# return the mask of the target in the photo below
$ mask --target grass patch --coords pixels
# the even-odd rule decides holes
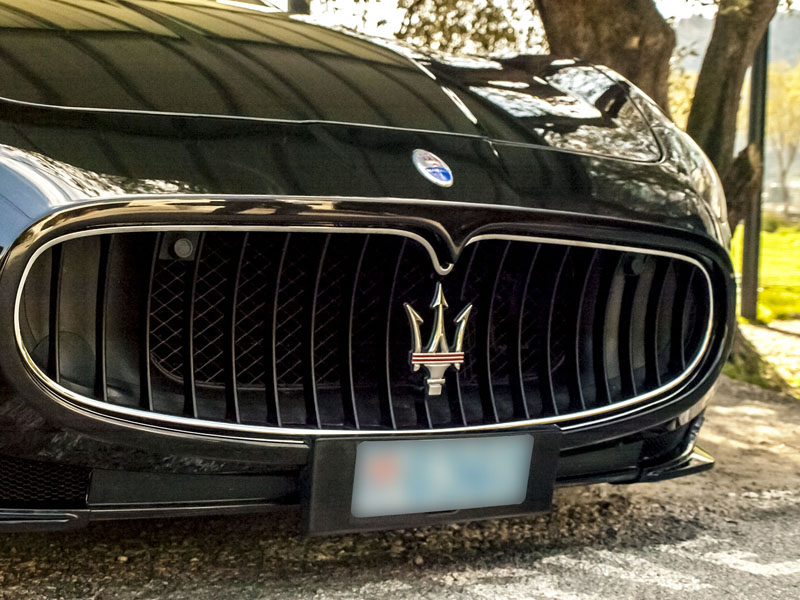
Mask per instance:
[[[767,218],[765,230],[761,234],[761,252],[759,274],[759,291],[757,311],[757,320],[763,323],[781,319],[800,318],[800,225],[791,225],[775,219],[771,222]],[[737,328],[732,352],[723,369],[724,373],[733,378],[799,397],[800,391],[796,386],[798,382],[786,382],[771,364],[758,355],[754,347],[745,339]],[[731,256],[737,276],[741,276],[742,230],[739,226],[732,241]]]
[[[725,363],[722,371],[724,375],[732,379],[756,385],[763,388],[788,394],[791,389],[788,384],[784,384],[781,379],[777,377],[771,365],[765,368],[761,365],[755,366],[744,365],[738,361],[730,360]]]
[[[800,391],[792,383],[783,379],[772,365],[760,357],[756,360],[750,359],[743,359],[732,354],[728,361],[723,366],[723,374],[733,379],[756,385],[763,388],[779,392],[796,397],[800,397]]]
[[[761,256],[759,274],[759,299],[758,314],[759,320],[766,322],[779,319],[800,318],[800,228],[796,226],[780,226],[773,232],[761,231]],[[741,274],[742,228],[739,227],[732,241],[731,255],[737,275]]]
[[[800,398],[800,390],[791,382],[786,381],[772,364],[759,354],[755,347],[743,334],[738,327],[735,332],[731,353],[723,368],[723,373],[729,377],[765,388]]]

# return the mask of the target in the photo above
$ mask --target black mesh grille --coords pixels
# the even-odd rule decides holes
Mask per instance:
[[[236,247],[231,236],[220,234],[209,234],[200,249],[203,259],[197,263],[196,287],[194,294],[193,333],[195,379],[197,383],[217,383],[222,381],[224,369],[223,365],[225,332],[226,298],[233,293],[232,284],[228,281],[233,279],[237,263]]]
[[[248,236],[241,268],[237,293],[236,316],[236,338],[238,342],[238,351],[236,357],[236,365],[239,384],[245,386],[263,386],[265,381],[265,372],[264,349],[267,323],[272,320],[266,309],[272,306],[270,278],[275,270],[279,256],[279,250],[271,245],[259,245],[257,238]]]
[[[186,234],[193,253],[179,258],[170,253],[181,233],[107,235],[104,243],[59,246],[64,260],[49,260],[43,270],[51,285],[59,286],[63,265],[86,264],[98,271],[125,264],[124,272],[95,273],[98,282],[132,278],[128,299],[87,290],[106,300],[98,305],[96,329],[106,337],[87,345],[105,353],[69,370],[44,360],[42,367],[65,385],[104,401],[175,415],[285,427],[377,429],[440,428],[562,416],[611,405],[655,391],[683,373],[705,343],[711,300],[705,274],[691,261],[653,254],[528,241],[485,240],[468,245],[447,277],[436,276],[427,250],[418,242],[396,234],[219,232]],[[455,335],[454,317],[468,304],[474,306],[464,330],[464,361],[459,370],[449,368],[442,395],[426,398],[426,369],[411,370],[412,335],[404,304],[409,304],[422,317],[421,336],[427,342],[435,316],[430,303],[438,281],[449,305],[444,314],[447,340]],[[28,337],[30,345],[56,345],[68,335],[47,336],[48,327],[59,319],[51,319]],[[115,336],[107,324],[117,319],[143,324],[144,335]],[[73,300],[52,292],[46,312],[62,314]],[[76,252],[101,254],[100,258],[68,259]]]
[[[153,362],[168,375],[180,377],[183,362],[182,349],[183,312],[182,307],[184,291],[186,264],[178,261],[159,261],[154,273],[151,297],[150,326],[151,338],[154,342],[151,348]]]
[[[19,507],[42,504],[51,507],[80,507],[85,505],[90,477],[90,469],[67,465],[47,463],[0,456],[0,505]]]

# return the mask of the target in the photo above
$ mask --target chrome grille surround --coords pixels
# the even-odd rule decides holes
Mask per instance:
[[[354,435],[386,434],[387,429],[344,429],[292,426],[279,427],[220,421],[174,415],[160,414],[145,410],[112,404],[74,391],[51,378],[32,356],[24,342],[20,324],[20,309],[23,290],[32,266],[43,253],[60,243],[86,237],[120,233],[192,231],[199,232],[262,232],[342,234],[352,233],[400,236],[421,244],[431,259],[434,271],[439,275],[445,275],[453,269],[453,265],[440,265],[429,243],[422,237],[406,231],[389,229],[335,227],[261,226],[251,227],[204,225],[190,226],[155,225],[151,226],[120,226],[77,232],[57,237],[38,248],[27,262],[19,287],[14,314],[15,333],[19,349],[28,366],[41,381],[71,405],[104,415],[135,421],[157,422],[171,428],[205,429],[239,437],[251,434],[266,434],[279,436]],[[466,247],[480,242],[501,240],[613,251],[664,257],[690,264],[703,274],[708,294],[708,320],[699,349],[680,374],[662,386],[619,402],[587,410],[539,418],[517,419],[505,422],[476,424],[455,427],[398,429],[389,431],[398,434],[433,434],[463,431],[489,431],[553,423],[566,424],[570,421],[589,419],[638,405],[669,392],[686,380],[705,355],[709,345],[714,319],[714,299],[711,278],[703,264],[691,257],[671,252],[619,245],[522,235],[489,234],[477,236],[468,240]]]

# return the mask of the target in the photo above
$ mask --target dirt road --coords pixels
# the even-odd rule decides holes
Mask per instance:
[[[268,518],[233,518],[181,521],[142,521],[119,524],[98,524],[74,533],[5,536],[0,539],[0,598],[191,599],[330,599],[361,598],[398,600],[416,598],[634,599],[800,598],[800,402],[744,384],[723,380],[714,407],[709,410],[700,443],[718,459],[718,467],[709,473],[672,482],[625,487],[598,486],[560,491],[552,514],[528,519],[505,520],[461,526],[305,540],[297,536],[297,515],[290,511]]]

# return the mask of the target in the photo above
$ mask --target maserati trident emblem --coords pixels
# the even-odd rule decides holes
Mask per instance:
[[[437,283],[433,299],[430,306],[435,310],[435,318],[430,339],[426,347],[422,348],[420,329],[423,320],[417,312],[408,303],[404,304],[411,328],[413,348],[411,354],[411,366],[413,371],[418,371],[422,365],[427,369],[428,375],[426,379],[428,396],[440,396],[445,383],[444,374],[451,365],[459,370],[464,360],[463,342],[467,320],[472,309],[472,305],[468,304],[459,312],[454,321],[457,327],[451,350],[446,338],[444,323],[444,311],[448,306],[444,297],[441,284]]]
[[[415,149],[412,153],[412,161],[419,173],[429,181],[441,187],[449,187],[453,185],[453,173],[449,166],[440,158],[436,155],[428,151],[421,149]]]

